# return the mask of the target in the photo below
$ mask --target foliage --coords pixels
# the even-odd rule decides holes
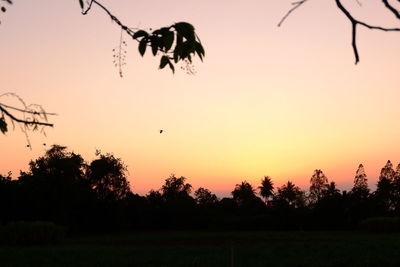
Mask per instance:
[[[67,147],[58,145],[54,145],[46,151],[44,156],[40,157],[34,161],[30,161],[29,165],[30,171],[24,174],[26,176],[39,176],[52,177],[56,178],[61,176],[70,178],[74,180],[78,181],[83,179],[84,171],[84,162],[83,158],[79,155],[72,152],[67,152]]]
[[[296,208],[303,207],[305,206],[305,193],[300,188],[290,181],[289,181],[281,187],[277,189],[277,193],[274,197],[274,199],[278,204],[279,205],[283,205]]]
[[[263,180],[261,180],[261,186],[258,187],[259,191],[260,191],[260,195],[267,201],[269,198],[273,197],[274,193],[273,192],[274,188],[272,180],[269,176],[265,176]]]
[[[121,159],[115,157],[111,154],[102,154],[99,150],[97,153],[98,159],[93,160],[87,168],[88,173],[87,175],[90,186],[95,193],[98,198],[102,200],[119,200],[123,199],[131,192],[130,189],[129,183],[126,177],[127,168],[124,164]]]
[[[87,232],[123,231],[143,229],[160,229],[259,230],[293,230],[297,229],[314,230],[331,230],[356,229],[360,222],[371,217],[394,216],[400,214],[400,202],[397,191],[400,167],[393,171],[389,162],[382,170],[382,178],[375,192],[367,193],[364,198],[357,197],[354,190],[340,192],[335,182],[325,183],[327,179],[322,178],[323,189],[317,202],[306,202],[306,194],[290,180],[277,189],[271,200],[267,200],[267,205],[256,195],[253,186],[246,181],[236,184],[231,197],[226,197],[220,200],[210,190],[200,187],[194,193],[194,199],[191,195],[193,189],[185,177],[172,175],[166,179],[160,190],[152,190],[144,197],[131,192],[126,176],[127,168],[119,158],[97,151],[96,158],[89,164],[78,154],[68,151],[66,147],[54,144],[44,155],[29,163],[29,171],[21,173],[17,180],[12,179],[11,174],[0,176],[0,223],[8,223],[18,221],[46,221],[61,225],[67,226],[72,233]],[[266,188],[269,198],[273,192],[273,180],[266,176],[262,181],[259,189]],[[365,186],[365,178],[362,171],[358,171],[356,183]],[[387,173],[394,173],[391,181],[387,177]],[[317,171],[315,177],[325,177]]]
[[[356,174],[354,180],[354,185],[350,192],[353,196],[362,199],[366,199],[368,196],[370,191],[368,187],[367,179],[367,175],[365,174],[364,165],[360,164],[356,172]]]
[[[240,206],[242,206],[252,202],[255,198],[256,200],[255,190],[252,186],[251,184],[246,181],[244,181],[240,184],[236,184],[235,188],[231,193],[233,197],[233,198],[237,203]]]
[[[314,203],[318,202],[324,195],[328,185],[328,180],[324,173],[320,170],[316,169],[310,180],[311,185],[309,191],[310,189],[309,197],[311,202]]]
[[[147,50],[150,49],[153,56],[161,55],[160,60],[159,68],[162,69],[168,65],[172,72],[175,73],[175,63],[183,62],[187,65],[186,69],[189,73],[193,73],[193,72],[189,65],[192,64],[193,57],[197,55],[202,61],[205,55],[205,51],[198,37],[192,24],[185,22],[178,22],[166,27],[159,28],[149,32],[143,29],[135,29],[124,24],[115,16],[102,4],[95,0],[90,0],[86,7],[83,0],[79,0],[79,3],[82,10],[82,14],[85,15],[91,10],[92,5],[96,5],[104,11],[129,37],[138,42],[138,50],[141,56],[144,56]]]
[[[218,201],[218,199],[216,195],[211,193],[211,191],[207,189],[200,187],[199,189],[194,192],[195,198],[196,201],[198,205],[203,206],[210,206],[216,204]]]
[[[377,204],[377,205],[382,206],[379,208],[383,211],[389,211],[394,209],[393,196],[393,183],[395,176],[395,172],[393,169],[393,165],[390,160],[388,160],[384,167],[381,170],[380,176],[377,184],[377,188],[375,192],[374,193],[374,198]]]
[[[186,183],[186,178],[182,176],[178,178],[173,174],[171,174],[169,178],[165,179],[165,184],[162,186],[161,191],[163,198],[167,200],[172,199],[178,198],[181,196],[187,196],[191,193],[192,187],[189,183]]]

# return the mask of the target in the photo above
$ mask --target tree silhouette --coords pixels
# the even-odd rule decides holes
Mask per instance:
[[[392,199],[393,191],[393,182],[395,174],[395,172],[393,169],[393,165],[390,160],[388,160],[384,167],[381,170],[379,179],[377,184],[377,188],[374,194],[375,200],[376,201],[378,206],[380,206],[379,209],[380,210],[384,211],[388,211],[393,209],[393,203]]]
[[[202,187],[199,188],[199,189],[194,192],[195,198],[196,201],[198,205],[205,207],[206,206],[211,206],[217,203],[218,201],[218,199],[216,195],[211,193],[211,191]]]
[[[324,195],[328,185],[328,180],[327,178],[321,170],[317,169],[316,169],[310,180],[311,185],[310,186],[310,194],[309,196],[311,203],[315,203],[319,201]]]
[[[290,181],[289,181],[281,187],[277,189],[277,192],[274,197],[274,200],[280,205],[288,206],[296,208],[303,207],[305,206],[305,193],[300,188]]]
[[[182,196],[187,196],[191,193],[192,187],[189,183],[186,183],[186,178],[182,176],[178,178],[173,174],[171,174],[170,177],[165,180],[165,184],[162,186],[161,191],[163,197],[168,200],[170,199],[174,199],[178,198]]]
[[[272,197],[273,197],[274,193],[273,192],[274,188],[272,180],[269,176],[264,176],[264,178],[265,179],[261,180],[261,186],[258,187],[261,196],[267,201]]]
[[[366,179],[367,176],[365,172],[363,164],[359,164],[354,180],[354,184],[352,190],[351,188],[350,194],[359,199],[366,199],[369,195],[370,189],[368,188],[367,177]]]
[[[26,175],[31,176],[41,176],[52,177],[55,179],[58,177],[67,177],[74,180],[78,181],[82,181],[84,178],[84,168],[85,166],[83,158],[78,154],[72,152],[68,152],[66,146],[56,145],[52,145],[51,148],[46,151],[44,156],[40,157],[34,161],[30,161],[29,166],[30,169],[28,173],[23,173],[22,177]]]
[[[94,198],[84,173],[85,164],[83,158],[78,154],[72,152],[68,152],[66,146],[54,145],[46,151],[45,155],[29,163],[29,172],[22,172],[18,180],[18,190],[14,192],[17,196],[17,208],[18,212],[16,216],[17,220],[46,220],[71,226],[73,228],[78,225],[82,225],[89,224],[90,210]]]
[[[256,189],[253,189],[252,185],[246,181],[244,181],[240,184],[236,184],[235,188],[231,193],[233,197],[233,198],[239,206],[242,206],[251,202],[255,199],[256,199],[255,190]]]
[[[127,168],[124,164],[120,158],[116,158],[111,154],[103,154],[99,151],[97,151],[96,154],[99,158],[92,161],[88,167],[88,179],[90,186],[94,191],[99,199],[104,200],[120,200],[125,198],[131,191],[126,176]]]
[[[399,163],[396,168],[396,169],[392,183],[393,190],[392,193],[392,198],[395,210],[396,210],[397,214],[399,214],[400,212],[400,163]]]
[[[331,182],[326,186],[326,190],[324,192],[323,197],[333,197],[338,196],[340,195],[340,191],[337,187],[335,182]]]

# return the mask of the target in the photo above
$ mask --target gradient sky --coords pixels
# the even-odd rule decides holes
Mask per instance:
[[[55,123],[55,129],[47,129],[47,137],[31,132],[32,150],[27,149],[25,138],[19,129],[0,136],[0,173],[14,172],[14,179],[21,170],[27,170],[29,161],[43,154],[45,150],[41,143],[65,145],[88,160],[92,160],[96,149],[113,153],[128,165],[130,182],[134,192],[144,194],[151,189],[158,189],[171,173],[186,177],[194,187],[204,186],[220,196],[228,195],[236,183],[246,180],[257,186],[264,175],[270,175],[277,187],[289,180],[307,190],[313,169],[322,169],[330,181],[335,181],[341,189],[350,189],[358,164],[364,163],[370,186],[374,188],[381,168],[389,158],[396,166],[400,159],[400,134],[399,33],[385,33],[360,29],[358,39],[361,62],[355,67],[351,46],[350,24],[331,1],[310,1],[298,10],[279,29],[276,24],[291,6],[290,0],[272,0],[232,1],[222,0],[186,1],[178,0],[162,1],[100,0],[121,20],[132,27],[155,28],[186,20],[194,25],[206,51],[205,62],[194,62],[198,74],[191,76],[180,70],[174,75],[168,70],[158,70],[158,60],[149,55],[141,59],[135,42],[128,40],[127,64],[122,80],[112,62],[112,49],[118,45],[120,32],[103,11],[95,7],[87,16],[81,16],[78,0],[15,0],[15,4],[3,15],[0,30],[0,92],[15,92],[29,103],[41,104],[47,111],[59,113],[51,121]],[[380,1],[364,1],[361,8],[353,1],[344,1],[360,17],[379,25],[396,25],[396,21],[380,7]],[[159,128],[166,130],[161,136],[158,132]]]

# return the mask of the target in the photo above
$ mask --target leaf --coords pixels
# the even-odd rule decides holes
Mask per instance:
[[[6,123],[4,118],[0,118],[0,131],[4,134],[6,133],[8,129],[7,128],[7,123]]]
[[[4,12],[6,12],[6,8],[5,7],[1,7],[1,11]]]
[[[170,32],[164,36],[163,40],[164,46],[166,51],[170,50],[173,44],[174,40],[174,33],[172,32]]]
[[[154,56],[156,56],[158,49],[159,45],[159,41],[157,37],[153,36],[151,38],[151,42],[152,52]]]
[[[139,52],[141,55],[143,57],[145,53],[147,45],[147,38],[144,38],[140,41],[139,46]]]
[[[176,63],[183,58],[182,55],[183,49],[183,45],[184,47],[183,43],[177,43],[177,45],[175,47],[173,54],[174,62]]]
[[[83,0],[79,0],[80,6],[82,10],[84,7],[84,5]]]
[[[171,70],[172,70],[173,74],[175,73],[175,69],[173,64],[169,61],[168,63]]]
[[[174,25],[174,27],[178,33],[180,35],[184,37],[188,40],[193,41],[195,40],[195,35],[194,31],[195,31],[194,27],[190,23],[184,22],[179,22]]]
[[[164,56],[161,57],[160,64],[159,68],[162,69],[169,63],[170,63],[170,61],[169,57],[164,55]]]
[[[199,56],[201,60],[202,62],[203,60],[203,56],[204,58],[205,53],[204,49],[201,43],[197,42],[195,44],[195,50]]]
[[[137,31],[133,36],[133,39],[136,39],[142,37],[147,37],[148,35],[148,33],[147,32],[143,30],[141,30]]]

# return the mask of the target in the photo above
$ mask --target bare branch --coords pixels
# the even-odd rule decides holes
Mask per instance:
[[[385,31],[400,31],[400,28],[388,28],[370,25],[354,18],[348,10],[342,5],[341,0],[335,0],[337,6],[345,15],[348,18],[352,25],[352,45],[355,57],[355,63],[356,65],[359,61],[359,55],[356,40],[356,34],[357,26],[358,24],[363,26],[369,29]],[[387,0],[383,0],[381,1],[385,1]]]
[[[388,9],[395,15],[397,19],[400,19],[400,12],[389,3],[388,0],[382,0],[382,1],[386,7]],[[399,1],[400,3],[400,0]]]
[[[6,115],[12,120],[16,122],[25,124],[26,125],[36,125],[52,127],[55,125],[53,124],[44,122],[36,121],[35,120],[31,121],[20,119],[17,118],[7,111],[7,109],[3,108],[2,104],[0,104],[0,111],[2,112]]]
[[[105,11],[108,14],[112,21],[113,21],[119,25],[125,32],[133,38],[133,36],[135,33],[133,30],[125,25],[115,16],[103,5],[95,0],[92,0],[90,3],[88,8],[84,11],[81,13],[84,15],[88,14],[93,4],[95,4]]]
[[[280,27],[283,23],[289,16],[291,13],[308,1],[309,0],[303,0],[295,2],[294,2],[291,4],[295,6],[291,8],[284,16],[278,24],[277,26]]]
[[[41,112],[35,111],[25,110],[11,106],[1,103],[0,102],[0,106],[2,106],[6,108],[15,110],[20,112],[27,113],[35,115],[51,115],[55,116],[58,114],[54,113]]]

